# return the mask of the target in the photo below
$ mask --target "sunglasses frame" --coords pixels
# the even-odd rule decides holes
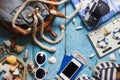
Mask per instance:
[[[46,73],[45,69],[41,67],[41,66],[45,64],[47,60],[47,55],[43,52],[37,52],[35,56],[35,61],[38,66],[38,68],[36,70],[34,76],[35,74],[35,79],[40,80],[41,80],[45,79],[46,75]],[[39,55],[41,53],[45,55],[45,61],[41,64],[40,65],[37,61],[37,55]],[[42,78],[41,79],[37,78],[36,73],[38,69],[42,69],[45,73],[45,76]]]

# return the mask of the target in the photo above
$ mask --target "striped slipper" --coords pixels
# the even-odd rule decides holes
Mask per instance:
[[[87,76],[87,74],[83,74],[83,75],[76,79],[77,80],[97,80],[97,79],[90,77]]]
[[[102,62],[97,65],[96,66],[94,69],[94,73],[93,71],[94,76],[100,80],[116,80],[116,78],[117,68],[120,67],[120,64],[118,64],[114,62],[110,62],[112,61],[108,62]]]

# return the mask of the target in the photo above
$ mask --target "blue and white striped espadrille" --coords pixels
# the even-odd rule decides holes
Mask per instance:
[[[100,80],[116,80],[116,78],[117,68],[120,67],[120,64],[118,64],[114,62],[110,62],[112,61],[108,62],[102,62],[97,65],[94,69],[94,76],[98,78]]]

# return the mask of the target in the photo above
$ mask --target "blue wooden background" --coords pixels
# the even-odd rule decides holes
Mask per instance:
[[[55,56],[57,58],[57,62],[55,64],[51,64],[47,61],[45,65],[41,67],[48,68],[49,70],[49,71],[47,75],[45,80],[55,80],[55,76],[57,71],[59,70],[64,54],[70,55],[75,51],[77,50],[78,51],[85,57],[88,62],[88,64],[80,73],[78,77],[82,74],[89,74],[87,75],[92,76],[92,73],[93,69],[91,70],[90,71],[89,66],[93,66],[94,67],[98,62],[107,61],[109,60],[109,55],[113,53],[114,54],[115,54],[117,58],[116,62],[120,63],[120,55],[118,53],[118,49],[115,51],[100,59],[95,51],[95,50],[92,46],[87,36],[88,32],[84,25],[83,25],[82,21],[78,15],[77,14],[74,18],[76,19],[76,24],[73,24],[72,22],[72,18],[71,20],[60,18],[55,18],[55,19],[52,25],[51,25],[54,31],[59,35],[60,32],[59,27],[60,24],[65,24],[66,28],[66,30],[65,35],[63,39],[60,43],[53,45],[46,43],[43,41],[44,44],[50,46],[54,46],[58,49],[57,50],[55,53],[51,53],[39,48],[38,46],[34,44],[30,35],[28,36],[20,36],[18,40],[18,43],[26,46],[24,47],[29,50],[28,61],[27,59],[26,64],[30,61],[34,61],[35,54],[39,51],[42,51],[46,53],[48,57]],[[59,6],[59,11],[63,13],[64,14],[68,15],[74,11],[74,9],[70,1],[66,2],[68,3]],[[5,40],[11,40],[12,38],[12,34],[8,32],[4,29],[1,26],[0,29],[0,43],[2,43],[4,39]],[[34,80],[34,76],[33,76],[28,73],[29,80]],[[95,58],[89,59],[89,55],[92,54],[96,54]],[[81,30],[74,30],[79,26],[83,26],[83,29]],[[23,53],[22,52],[19,56],[22,60],[23,58]]]

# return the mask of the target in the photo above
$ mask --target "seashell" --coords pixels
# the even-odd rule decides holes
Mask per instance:
[[[31,61],[29,62],[28,63],[28,68],[27,66],[28,70],[29,71],[31,72],[35,67],[34,63]]]
[[[24,58],[22,59],[26,60],[28,57],[28,49],[26,49],[24,54]]]
[[[115,61],[116,60],[116,56],[113,54],[110,55],[110,60]]]
[[[56,63],[56,59],[53,55],[52,57],[48,58],[48,61],[53,64]]]
[[[74,17],[72,21],[73,23],[74,25],[76,23],[76,19]]]
[[[18,52],[16,53],[21,53],[24,49],[26,47],[19,45],[15,45],[14,51]]]
[[[88,57],[91,58],[92,58],[96,55],[94,54],[92,54]]]
[[[0,74],[3,70],[3,66],[0,62]]]
[[[48,73],[49,71],[48,67],[47,69],[46,67],[45,72]]]
[[[10,67],[9,64],[4,64],[3,67],[2,67],[5,72],[9,72],[10,71]]]
[[[84,27],[81,26],[77,26],[79,27],[75,28],[75,30],[80,30]]]
[[[4,46],[10,47],[11,45],[11,41],[10,40],[6,40],[2,42],[6,45]]]
[[[13,73],[13,75],[19,75],[19,72],[18,67]]]
[[[12,56],[8,56],[6,59],[8,63],[13,65],[16,64],[17,60],[15,56],[11,55]]]
[[[3,76],[3,80],[9,80],[12,76],[13,75],[9,72],[6,72]]]

